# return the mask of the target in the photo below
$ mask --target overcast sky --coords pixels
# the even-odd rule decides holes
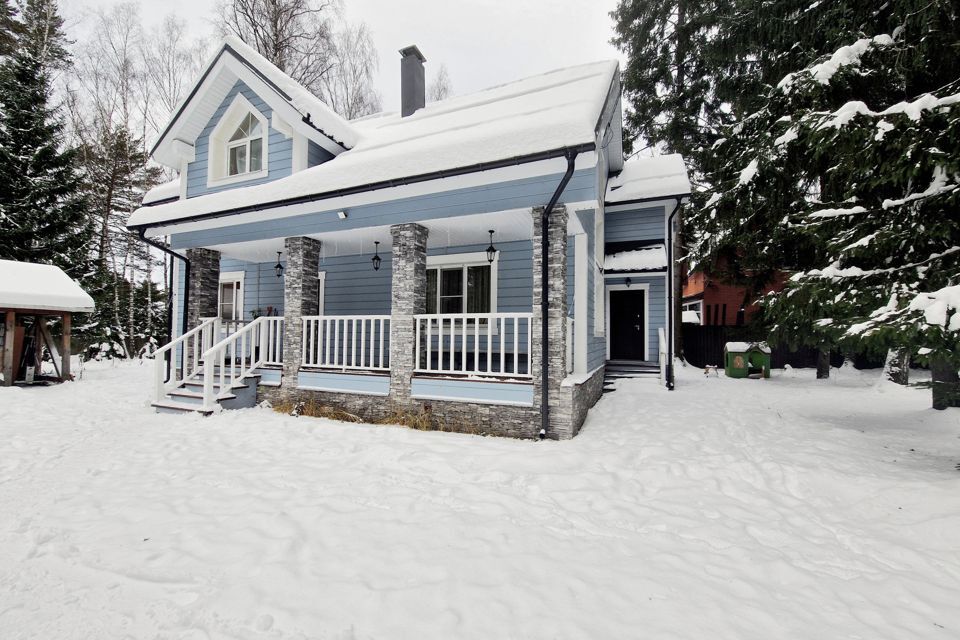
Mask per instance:
[[[607,14],[617,5],[614,0],[343,0],[346,17],[351,22],[367,22],[380,55],[380,70],[376,85],[382,96],[384,110],[397,110],[399,106],[399,48],[415,43],[426,57],[428,81],[441,63],[447,65],[455,94],[462,94],[553,69],[602,59],[621,58],[617,50],[609,44],[612,33],[612,22]],[[157,25],[166,14],[173,12],[189,20],[198,36],[212,34],[214,0],[134,0],[140,7],[145,26]],[[81,37],[86,16],[91,10],[116,4],[115,0],[60,0],[74,38]]]

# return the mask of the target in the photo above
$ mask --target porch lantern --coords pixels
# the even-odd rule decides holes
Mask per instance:
[[[380,242],[375,240],[375,254],[372,260],[373,267],[375,271],[378,271],[381,265],[382,260],[379,254],[378,249]]]
[[[281,253],[283,252],[277,251],[277,262],[274,268],[277,277],[280,278],[283,274],[284,268],[280,261]]]
[[[494,247],[493,242],[493,238],[494,230],[487,230],[490,235],[490,244],[486,251],[488,262],[492,264],[496,256],[498,250]]]
[[[629,277],[628,276],[625,280],[625,284],[628,289],[629,289],[632,283],[632,279]]]

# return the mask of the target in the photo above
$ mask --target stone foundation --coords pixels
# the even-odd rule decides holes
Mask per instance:
[[[437,430],[452,432],[526,439],[537,438],[540,427],[540,413],[534,408],[473,403],[430,400],[407,400],[402,403],[394,402],[388,397],[263,386],[258,386],[257,401],[267,400],[274,404],[285,401],[296,402],[312,401],[356,415],[366,422],[379,423],[399,414],[415,416],[424,411],[430,414]]]
[[[560,396],[560,406],[552,410],[557,414],[558,422],[564,426],[555,435],[560,439],[571,438],[579,433],[579,431],[585,420],[588,410],[597,403],[602,394],[605,371],[605,366],[601,366],[583,383],[574,385],[562,386]]]

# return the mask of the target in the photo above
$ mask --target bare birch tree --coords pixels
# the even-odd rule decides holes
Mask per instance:
[[[435,102],[445,99],[451,96],[453,91],[452,85],[447,68],[445,64],[441,64],[438,69],[435,75],[429,84],[427,91],[427,102]]]
[[[322,79],[320,96],[335,112],[348,119],[352,119],[378,112],[381,108],[380,94],[373,89],[373,79],[379,65],[379,59],[368,29],[364,23],[354,25],[346,25],[335,33],[331,58],[333,64],[330,70]]]

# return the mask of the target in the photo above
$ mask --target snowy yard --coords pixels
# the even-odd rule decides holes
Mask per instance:
[[[580,436],[571,441],[540,443],[296,419],[257,408],[208,418],[153,415],[146,405],[150,376],[147,366],[87,369],[81,382],[45,389],[0,389],[0,637],[49,639],[178,638],[811,638],[958,638],[960,627],[960,410],[930,411],[929,392],[876,383],[880,372],[839,371],[829,382],[815,382],[810,371],[776,372],[770,381],[707,379],[686,370],[672,395],[647,382],[626,381],[597,406]]]

